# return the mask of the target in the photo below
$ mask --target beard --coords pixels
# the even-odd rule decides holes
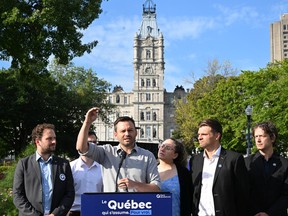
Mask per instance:
[[[44,148],[42,148],[42,153],[45,154],[51,154],[55,152],[56,150],[56,145],[49,145],[48,147]]]

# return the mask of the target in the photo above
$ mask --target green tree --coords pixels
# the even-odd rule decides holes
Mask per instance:
[[[25,147],[31,139],[30,135],[33,128],[39,123],[47,122],[52,123],[56,126],[57,142],[58,142],[57,149],[58,153],[65,153],[71,156],[76,155],[75,144],[78,132],[82,124],[83,117],[89,108],[96,105],[100,107],[102,111],[102,116],[108,115],[113,106],[105,102],[106,97],[110,84],[103,80],[97,78],[96,74],[90,70],[86,70],[71,65],[66,67],[58,66],[65,72],[56,76],[57,66],[54,71],[40,73],[30,71],[24,72],[20,69],[12,69],[0,71],[0,105],[2,109],[0,109],[0,137],[1,149],[0,156],[2,157],[14,151],[17,156]],[[71,79],[66,82],[59,81],[65,79],[65,77]]]
[[[206,118],[217,118],[223,125],[223,129],[224,135],[221,142],[224,147],[244,153],[246,148],[245,132],[247,125],[245,109],[249,103],[253,108],[253,112],[252,117],[253,123],[265,121],[271,121],[275,123],[279,130],[279,141],[276,147],[278,151],[284,153],[288,151],[288,147],[286,142],[287,138],[287,133],[288,121],[287,117],[288,71],[288,62],[284,61],[276,64],[270,64],[265,68],[258,71],[244,71],[238,76],[234,76],[218,79],[213,89],[209,93],[202,89],[205,92],[201,94],[195,94],[195,88],[189,95],[187,104],[182,104],[177,108],[176,119],[183,137],[187,140],[193,140],[193,137],[197,136],[197,123]],[[183,121],[183,113],[188,117]],[[201,79],[206,80],[205,77]],[[204,87],[202,85],[200,89]]]
[[[64,0],[54,1],[56,0],[29,0],[25,1],[13,0],[2,0],[0,6],[0,60],[11,60],[11,68],[19,68],[25,65],[32,65],[34,64],[43,69],[47,66],[49,57],[53,55],[58,59],[61,64],[66,64],[76,56],[81,56],[86,52],[90,52],[98,44],[96,40],[83,44],[81,40],[83,36],[82,31],[88,27],[99,15],[102,12],[101,7],[102,0],[80,0],[76,1]]]

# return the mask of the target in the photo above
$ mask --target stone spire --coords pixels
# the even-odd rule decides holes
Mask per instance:
[[[154,4],[152,0],[146,0],[146,1],[143,5],[142,23],[140,29],[139,38],[143,38],[142,39],[149,37],[147,36],[151,36],[155,38],[159,38],[160,37],[160,33],[158,27],[156,19],[156,4]]]

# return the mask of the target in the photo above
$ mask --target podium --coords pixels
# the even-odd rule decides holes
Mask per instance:
[[[160,215],[171,216],[172,214],[172,194],[168,192],[124,192],[122,193],[85,193],[81,195],[81,216],[92,216],[119,215],[123,216],[132,215],[139,215],[162,216]]]

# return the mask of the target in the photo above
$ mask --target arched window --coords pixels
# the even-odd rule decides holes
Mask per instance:
[[[151,57],[151,51],[150,50],[146,50],[146,59],[150,59]]]

